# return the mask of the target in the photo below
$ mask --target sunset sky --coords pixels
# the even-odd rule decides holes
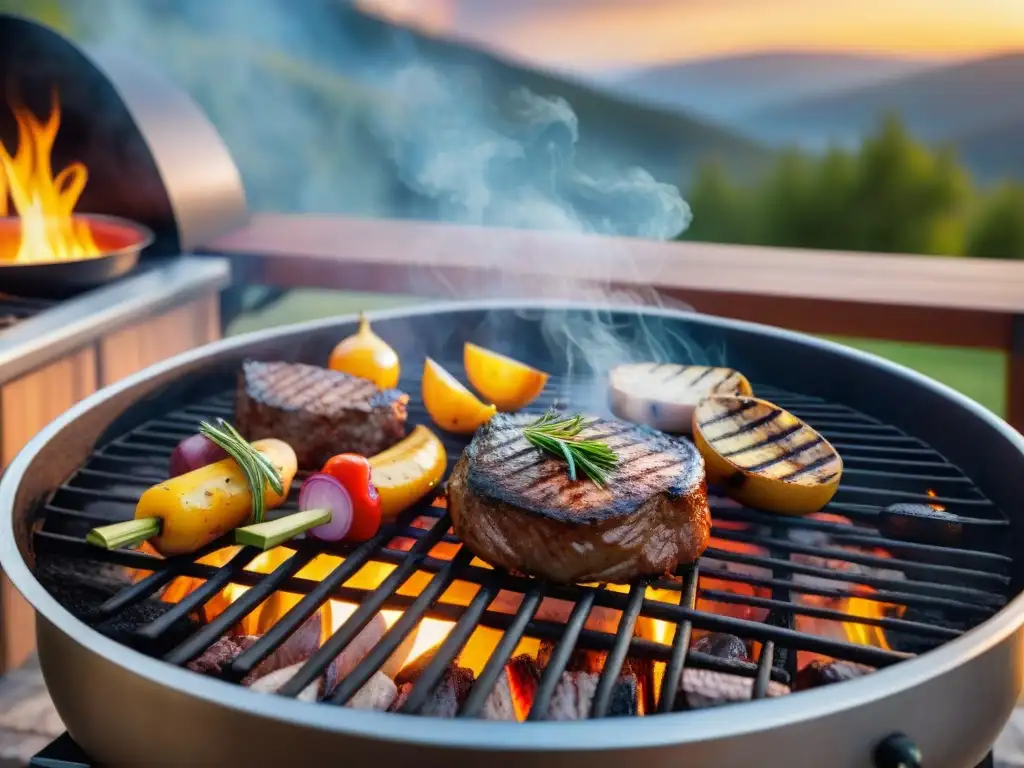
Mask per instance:
[[[924,58],[956,58],[1024,47],[1024,0],[357,0],[367,10],[434,32],[464,37],[519,59],[559,68],[595,70],[616,70],[686,59],[757,50],[820,50],[890,54]]]

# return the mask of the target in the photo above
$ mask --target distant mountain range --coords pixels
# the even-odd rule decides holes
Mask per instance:
[[[937,63],[899,58],[850,54],[789,52],[782,51],[720,57],[682,62],[641,70],[616,80],[615,85],[624,92],[666,107],[691,110],[723,121],[737,121],[752,112],[782,103],[885,82],[923,71]]]
[[[597,162],[612,159],[617,163],[643,167],[660,179],[674,183],[694,169],[699,159],[714,155],[739,168],[751,167],[763,162],[768,154],[755,141],[710,119],[681,110],[659,107],[616,87],[516,64],[486,51],[397,27],[349,8],[344,13],[346,34],[376,39],[401,40],[404,48],[415,51],[417,60],[446,72],[457,72],[471,69],[484,79],[497,98],[513,89],[523,87],[542,97],[560,97],[568,103],[578,120],[580,138],[577,150],[582,161]]]
[[[777,104],[745,115],[742,122],[748,134],[773,144],[798,144],[817,148],[827,143],[852,143],[876,126],[886,113],[896,114],[915,136],[930,143],[952,145],[972,170],[983,179],[1005,176],[1024,176],[1024,151],[1021,147],[1024,136],[1024,53],[1010,53],[938,67],[872,85]]]

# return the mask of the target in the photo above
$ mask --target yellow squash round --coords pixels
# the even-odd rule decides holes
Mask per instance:
[[[460,434],[471,434],[493,416],[497,409],[493,404],[488,405],[482,402],[446,370],[429,357],[424,364],[422,387],[422,398],[425,407],[435,424],[447,431]]]
[[[191,553],[242,524],[252,513],[252,498],[244,472],[231,457],[167,480],[152,487],[143,493],[138,502],[135,513],[136,518],[162,518],[162,527],[159,535],[149,540],[152,545],[163,556]],[[269,459],[280,475],[284,493],[279,495],[267,483],[266,500],[268,509],[277,508],[286,499],[297,469],[296,453],[288,444],[275,439],[253,441],[252,446]]]
[[[418,424],[402,441],[383,452],[370,458],[371,478],[380,496],[382,521],[391,521],[400,513],[422,498],[442,481],[447,466],[447,453],[441,441],[429,428]]]
[[[842,459],[831,444],[813,429],[789,412],[767,401],[747,396],[721,396],[707,398],[698,405],[693,414],[693,436],[695,444],[705,461],[708,482],[720,486],[727,495],[746,506],[776,513],[802,515],[818,511],[832,499],[839,485],[843,468]]]
[[[508,357],[471,343],[465,343],[464,348],[464,363],[467,377],[471,385],[487,400],[491,402],[502,412],[512,412],[524,408],[539,396],[548,381],[549,374]]]

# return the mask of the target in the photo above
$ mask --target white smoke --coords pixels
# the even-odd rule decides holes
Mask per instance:
[[[455,223],[669,240],[684,232],[693,216],[677,188],[654,178],[647,170],[617,161],[614,150],[602,150],[600,166],[580,161],[579,147],[598,126],[582,125],[567,100],[499,81],[484,69],[434,61],[423,55],[415,38],[398,32],[368,40],[346,28],[346,12],[336,0],[217,0],[138,0],[76,0],[72,6],[86,42],[120,47],[150,61],[189,91],[221,132],[242,173],[251,207],[256,209],[438,219]],[[567,349],[570,367],[583,364],[599,371],[622,358],[714,362],[722,354],[701,349],[658,328],[639,327],[625,336],[606,313],[596,311],[585,316],[550,313],[543,321],[552,348]],[[629,246],[624,242],[618,250],[588,257],[573,273],[530,286],[530,296],[588,299],[597,304],[667,305],[654,288],[613,291],[609,263],[629,260]],[[459,292],[459,298],[501,295],[506,287],[482,282],[474,293]],[[502,264],[502,238],[494,238],[490,261]],[[634,283],[651,282],[657,277],[636,271]],[[424,253],[437,246],[424,242]]]

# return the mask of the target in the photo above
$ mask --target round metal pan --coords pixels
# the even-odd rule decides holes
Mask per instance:
[[[32,525],[37,508],[87,457],[97,442],[194,399],[213,378],[228,376],[245,357],[322,362],[336,341],[356,328],[356,317],[347,317],[269,330],[223,341],[164,362],[93,395],[45,428],[15,459],[0,482],[0,563],[9,578],[36,610],[39,655],[49,691],[72,737],[101,765],[318,765],[341,761],[354,765],[456,766],[568,768],[785,766],[789,768],[858,768],[875,765],[874,749],[894,732],[905,732],[921,749],[930,768],[965,768],[981,762],[1010,715],[1024,680],[1024,597],[1018,595],[992,619],[933,651],[853,681],[774,699],[695,711],[638,718],[573,722],[505,723],[358,711],[258,694],[232,684],[188,672],[114,642],[76,619],[33,576]],[[661,310],[603,310],[609,323],[641,318],[694,343],[725,349],[728,361],[757,379],[852,406],[924,439],[967,472],[989,498],[1011,516],[1019,516],[1024,468],[1024,438],[1001,420],[958,393],[902,367],[839,345],[764,326]],[[595,308],[562,304],[476,302],[422,307],[374,315],[374,327],[404,355],[448,357],[468,338],[484,343],[500,340],[527,359],[559,365],[538,318],[554,309],[572,316]],[[1021,584],[1021,565],[1015,561],[1014,584]]]
[[[154,232],[138,223],[116,217],[91,214],[76,214],[75,218],[88,221],[98,245],[103,251],[101,255],[84,259],[35,263],[13,263],[0,260],[0,293],[33,298],[63,299],[100,286],[128,274],[135,268],[143,250],[153,242]],[[16,220],[9,218],[0,219],[3,224],[9,225]]]

